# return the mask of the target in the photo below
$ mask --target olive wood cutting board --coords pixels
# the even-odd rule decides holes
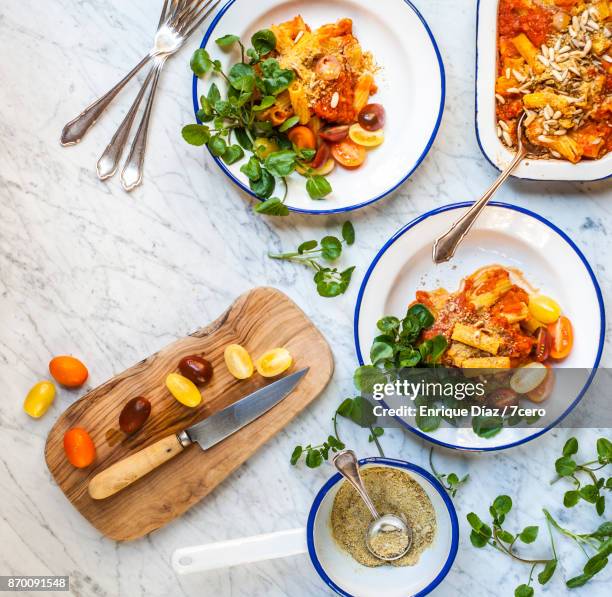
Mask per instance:
[[[333,373],[334,366],[332,353],[325,339],[305,314],[286,295],[272,288],[257,288],[241,296],[216,322],[170,345],[85,395],[62,414],[48,435],[45,452],[47,466],[61,490],[83,516],[104,535],[119,541],[135,540],[161,527],[182,514],[208,494],[317,397],[327,385]],[[290,395],[263,416],[207,451],[193,444],[176,457],[112,497],[97,502],[89,496],[87,488],[90,479],[116,462],[173,433],[179,432],[204,419],[270,382],[256,373],[248,380],[239,381],[232,377],[225,366],[223,355],[225,347],[233,343],[243,345],[255,359],[270,348],[287,347],[295,361],[287,374],[309,366],[309,371]],[[203,402],[198,408],[190,409],[177,402],[165,387],[165,376],[176,371],[180,358],[196,353],[210,360],[214,369],[212,380],[202,388]],[[94,464],[86,469],[78,469],[69,464],[62,449],[64,432],[73,427],[82,427],[89,432],[96,446],[97,454]],[[125,403],[138,396],[145,396],[152,404],[151,415],[142,430],[128,438],[118,430],[118,417]]]

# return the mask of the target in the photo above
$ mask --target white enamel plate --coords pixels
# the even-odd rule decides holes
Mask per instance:
[[[447,230],[469,204],[449,205],[425,214],[407,225],[384,245],[369,268],[359,293],[355,314],[354,329],[357,355],[360,364],[369,359],[369,350],[377,331],[376,322],[385,315],[403,316],[419,289],[432,290],[441,287],[451,290],[458,289],[461,280],[483,266],[497,264],[518,268],[532,285],[557,300],[574,327],[574,347],[569,357],[555,366],[592,371],[585,382],[577,387],[555,425],[573,409],[585,393],[599,364],[603,346],[605,330],[605,316],[602,295],[593,271],[579,249],[564,233],[542,217],[519,207],[497,203],[487,207],[451,262],[437,266],[432,261],[432,241]],[[525,429],[506,427],[497,435],[489,439],[478,437],[471,429],[441,428],[431,433],[423,433],[402,419],[398,419],[401,424],[430,441],[452,448],[474,450],[499,450],[526,442],[546,432],[552,427]]]
[[[444,70],[440,54],[430,29],[415,7],[406,0],[379,0],[375,2],[361,0],[230,0],[214,19],[202,42],[213,58],[221,60],[225,73],[239,58],[239,49],[223,52],[214,41],[227,34],[237,34],[249,46],[252,33],[301,15],[313,29],[345,17],[353,19],[355,34],[364,49],[372,52],[381,70],[375,78],[380,89],[371,101],[384,105],[387,115],[384,144],[369,152],[365,164],[354,172],[337,167],[329,178],[334,192],[324,200],[313,201],[305,191],[305,179],[297,174],[290,176],[287,206],[294,211],[317,214],[340,212],[356,209],[383,198],[404,182],[421,163],[433,143],[443,112],[445,87]],[[216,158],[217,165],[240,187],[249,194],[248,179],[240,172],[241,162],[228,166]],[[193,79],[193,103],[197,112],[199,98],[210,86],[211,78],[207,76],[204,80]],[[223,89],[221,82],[215,77],[217,84]]]

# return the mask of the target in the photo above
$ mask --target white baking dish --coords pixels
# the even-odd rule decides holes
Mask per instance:
[[[476,96],[476,133],[479,145],[484,155],[490,163],[500,170],[506,167],[514,155],[498,138],[496,132],[495,103],[494,90],[497,68],[497,17],[499,0],[477,0]],[[563,160],[544,160],[526,159],[515,171],[513,175],[519,178],[535,180],[580,181],[600,180],[612,176],[612,152],[599,160],[585,160],[575,165]]]

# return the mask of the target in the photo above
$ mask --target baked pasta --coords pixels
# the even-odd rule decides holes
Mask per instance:
[[[365,162],[368,150],[382,144],[384,140],[385,111],[382,105],[370,102],[371,96],[377,92],[375,76],[378,69],[371,53],[364,51],[354,34],[352,20],[345,18],[312,30],[300,15],[288,21],[254,33],[249,47],[238,36],[229,33],[215,40],[220,49],[228,53],[232,51],[236,60],[225,73],[221,60],[214,60],[205,48],[196,49],[189,63],[196,77],[216,77],[222,88],[212,81],[207,93],[200,96],[200,108],[197,113],[198,123],[183,127],[182,134],[187,142],[195,146],[207,145],[213,156],[229,166],[241,162],[240,171],[248,180],[250,189],[263,203],[254,208],[257,213],[280,216],[289,214],[285,203],[289,190],[287,178],[296,171],[306,179],[306,191],[313,201],[331,196],[333,189],[327,177],[338,164],[348,169],[356,169]]]
[[[612,150],[612,4],[609,0],[499,0],[498,25],[498,76],[495,84],[497,135],[508,148],[516,147],[516,124],[521,115],[525,113],[526,135],[530,143],[540,151],[536,157],[563,159],[575,163],[585,159],[599,159]]]
[[[452,293],[444,289],[417,292],[415,304],[421,304],[427,307],[435,319],[434,325],[423,331],[423,340],[444,336],[448,347],[441,360],[443,365],[465,369],[510,369],[567,358],[571,350],[573,341],[572,327],[569,319],[561,314],[561,309],[554,300],[537,293],[530,289],[519,274],[501,266],[490,266],[479,270],[464,280],[459,291]]]

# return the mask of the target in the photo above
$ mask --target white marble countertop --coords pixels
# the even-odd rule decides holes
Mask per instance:
[[[281,220],[255,218],[247,201],[202,152],[186,145],[180,138],[180,126],[192,120],[188,58],[199,40],[195,39],[166,67],[151,126],[145,185],[128,197],[115,179],[105,185],[96,179],[93,166],[124,111],[126,102],[118,102],[80,146],[64,150],[58,143],[60,128],[92,99],[108,89],[144,53],[156,21],[159,1],[81,0],[5,0],[0,8],[0,142],[0,377],[4,387],[0,408],[0,574],[69,574],[74,594],[83,596],[250,595],[315,595],[327,593],[305,556],[177,580],[168,562],[173,549],[183,546],[302,526],[313,495],[330,471],[293,469],[287,460],[295,443],[325,435],[335,406],[351,391],[351,373],[355,363],[352,335],[353,308],[362,274],[384,240],[419,213],[449,202],[473,199],[497,174],[479,152],[473,127],[475,2],[471,0],[415,0],[439,41],[447,72],[447,104],[442,126],[432,151],[413,177],[394,196],[350,216],[357,230],[358,243],[350,250],[350,261],[359,266],[348,294],[332,301],[316,296],[308,272],[290,264],[272,263],[265,255],[269,249],[291,248],[305,239],[338,229],[344,218],[295,216]],[[50,356],[61,353],[81,355],[92,372],[86,388],[92,388],[170,342],[215,318],[239,293],[262,283],[281,288],[306,310],[334,347],[337,369],[334,380],[320,399],[205,500],[180,519],[140,541],[121,545],[101,537],[72,507],[52,481],[43,459],[44,440],[55,419],[80,393],[61,392],[51,412],[42,421],[32,422],[21,409],[24,394],[35,381],[45,377]],[[570,431],[557,430],[532,443],[506,453],[479,455],[438,454],[439,469],[471,472],[472,480],[457,497],[462,537],[457,563],[435,595],[509,595],[529,572],[489,549],[476,553],[469,543],[465,514],[473,509],[483,514],[493,497],[503,492],[517,497],[516,524],[544,524],[540,505],[547,505],[573,528],[595,526],[592,508],[582,505],[567,515],[560,506],[562,487],[548,485],[554,461]],[[611,181],[587,184],[512,183],[500,190],[499,199],[527,206],[549,218],[573,237],[592,263],[607,298],[612,289],[609,255],[612,229]],[[412,436],[393,429],[383,436],[386,453],[426,466],[428,446]],[[564,592],[562,580],[580,572],[581,564],[573,545],[559,538],[563,572],[539,594],[558,595]],[[341,434],[363,455],[374,455],[366,434],[344,423]],[[611,574],[605,573],[575,594],[605,595]],[[578,431],[581,441],[593,444],[598,431]],[[544,539],[532,549],[547,550]]]

